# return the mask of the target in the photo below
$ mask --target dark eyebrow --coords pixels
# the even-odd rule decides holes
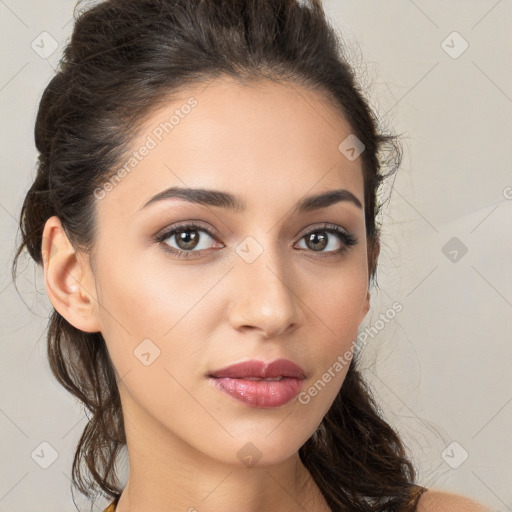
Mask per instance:
[[[359,209],[363,209],[361,201],[351,192],[345,189],[339,189],[328,191],[317,195],[306,197],[299,202],[294,210],[300,213],[328,207],[339,202],[346,201],[350,202],[357,206]]]
[[[246,204],[242,199],[229,193],[214,190],[171,187],[157,194],[148,200],[140,210],[154,203],[164,200],[176,198],[203,205],[230,209],[236,212],[243,212],[246,208]],[[345,189],[338,189],[307,197],[299,201],[293,211],[301,213],[323,208],[325,208],[341,201],[347,201],[352,203],[362,210],[363,207],[360,200],[351,192]]]

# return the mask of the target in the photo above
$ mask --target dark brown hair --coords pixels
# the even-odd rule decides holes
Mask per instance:
[[[103,185],[116,171],[144,118],[164,101],[169,101],[175,93],[218,77],[233,77],[247,83],[263,79],[285,82],[312,89],[329,98],[366,148],[360,156],[363,169],[365,213],[370,279],[375,282],[380,235],[378,193],[381,183],[398,169],[402,154],[396,136],[380,132],[378,120],[362,94],[340,38],[328,21],[319,0],[110,0],[95,5],[78,14],[71,40],[66,47],[58,71],[45,90],[40,103],[35,128],[35,141],[39,155],[37,175],[25,198],[20,217],[21,241],[13,263],[13,278],[17,271],[17,260],[25,247],[37,264],[42,264],[41,237],[47,218],[57,215],[75,249],[92,253],[96,224],[94,189]],[[299,454],[333,511],[405,511],[414,490],[415,469],[397,432],[386,422],[358,368],[358,360],[354,356],[341,389],[314,435],[300,449]],[[113,369],[102,334],[78,331],[53,309],[48,327],[48,355],[52,371],[59,382],[85,405],[91,415],[76,449],[72,473],[74,485],[90,499],[96,490],[116,498],[122,492],[114,463],[126,441],[120,398]]]

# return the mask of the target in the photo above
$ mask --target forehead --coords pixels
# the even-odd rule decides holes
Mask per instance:
[[[170,186],[191,187],[227,190],[246,199],[249,208],[260,200],[283,201],[285,197],[298,199],[310,193],[341,187],[348,189],[363,201],[363,181],[361,159],[349,160],[340,149],[340,145],[352,134],[351,128],[334,104],[325,94],[290,83],[280,84],[266,80],[249,84],[242,84],[233,79],[223,78],[183,91],[166,104],[161,105],[147,117],[118,170],[119,177],[99,206],[106,209],[112,200],[124,204],[125,211],[136,211],[153,195]]]

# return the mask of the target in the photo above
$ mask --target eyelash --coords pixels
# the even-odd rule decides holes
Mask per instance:
[[[204,227],[193,222],[173,226],[172,228],[162,233],[155,236],[154,240],[161,245],[166,252],[170,253],[179,258],[189,259],[199,257],[208,250],[193,250],[187,251],[171,248],[163,242],[178,232],[187,231],[200,231],[205,233],[216,241],[214,234]],[[325,232],[337,235],[338,239],[342,242],[342,248],[338,250],[325,252],[319,251],[309,251],[314,253],[316,252],[324,257],[331,257],[335,255],[341,255],[347,253],[351,247],[358,243],[358,239],[351,234],[344,231],[341,227],[334,224],[326,223],[309,231],[302,236],[300,240],[313,233],[320,232]]]

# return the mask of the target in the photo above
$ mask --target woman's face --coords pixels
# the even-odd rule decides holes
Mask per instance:
[[[131,157],[116,183],[97,192],[97,234],[92,273],[97,303],[96,316],[117,373],[128,435],[144,439],[146,453],[180,447],[231,464],[275,464],[292,456],[317,428],[343,383],[357,330],[368,310],[368,274],[361,158],[347,158],[338,147],[351,133],[350,127],[317,92],[265,81],[249,87],[224,78],[187,93],[150,117],[132,147]],[[235,363],[256,359],[265,363],[286,358],[304,370],[304,380],[270,383],[224,380],[226,386],[240,390],[237,398],[219,389],[220,380],[208,377],[215,371]],[[189,195],[193,189],[215,191],[237,199],[238,210],[223,197],[207,204],[175,197],[153,198],[171,188],[179,188]],[[296,208],[304,199],[342,189],[349,192],[339,200],[310,202],[310,208]],[[323,226],[328,223],[357,240],[355,245]],[[196,224],[180,233],[165,234],[176,225]],[[288,402],[283,390],[295,384],[300,387]]]

